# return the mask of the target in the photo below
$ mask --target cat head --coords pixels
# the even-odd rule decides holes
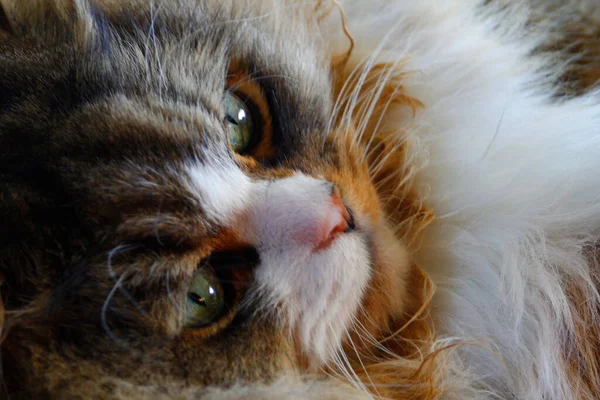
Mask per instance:
[[[173,395],[207,387],[270,381],[313,373],[342,355],[352,336],[362,332],[373,337],[389,334],[394,321],[405,320],[410,308],[415,271],[391,223],[389,208],[383,203],[353,118],[338,118],[340,70],[338,52],[334,56],[320,24],[320,7],[300,3],[179,0],[175,1],[1,1],[0,60],[0,157],[2,188],[2,295],[7,309],[3,347],[7,386],[15,393],[31,388],[33,394],[95,392],[116,397],[125,386]]]

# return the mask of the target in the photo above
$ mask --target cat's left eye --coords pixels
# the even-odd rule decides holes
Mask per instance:
[[[258,138],[256,122],[252,112],[252,106],[237,95],[230,92],[225,92],[225,121],[227,126],[229,143],[233,151],[239,154],[243,154],[251,150],[251,148],[256,142]]]
[[[193,277],[188,290],[187,295],[185,311],[185,319],[184,326],[187,328],[198,328],[207,326],[216,322],[222,317],[226,310],[226,305],[224,289],[218,278],[212,269],[206,265],[202,265],[198,270]]]
[[[213,334],[228,325],[235,316],[239,302],[247,284],[251,279],[253,268],[258,262],[258,255],[254,248],[245,248],[234,251],[222,252],[216,252],[201,261],[190,281],[186,293],[183,328],[204,332],[207,336]]]

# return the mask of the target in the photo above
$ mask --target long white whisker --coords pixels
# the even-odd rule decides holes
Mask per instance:
[[[353,95],[345,108],[341,122],[346,123],[344,128],[347,132],[350,129],[352,112],[356,109],[358,96],[365,82],[377,59],[379,59],[381,52],[399,25],[399,22],[390,29],[382,39],[377,48],[372,52],[368,62],[365,67],[354,89]],[[351,149],[354,144],[353,142],[351,145]]]
[[[394,71],[399,61],[398,59],[391,68],[389,67],[386,74],[384,75],[382,70],[379,77],[375,87],[378,90],[371,91],[372,95],[369,101],[369,106],[366,111],[362,117],[362,119],[356,129],[356,136],[357,134],[356,142],[361,143],[369,121],[372,114],[387,84],[392,77]],[[371,140],[374,135],[376,131],[373,130]]]
[[[116,343],[125,348],[131,348],[128,344],[113,333],[109,325],[107,317],[107,313],[112,299],[122,283],[125,280],[126,276],[124,273],[116,282],[106,298],[101,310],[101,323],[104,330],[111,339]]]
[[[120,245],[115,248],[108,253],[107,260],[107,268],[109,272],[111,278],[114,282],[118,282],[117,276],[113,268],[112,261],[113,257],[118,253],[125,251],[129,251],[134,250],[138,246],[124,245]],[[132,305],[134,305],[139,312],[146,318],[150,318],[150,317],[146,310],[144,310],[128,291],[120,285],[119,285],[118,289],[125,295]]]
[[[395,87],[393,91],[386,102],[386,103],[381,112],[377,122],[375,126],[372,130],[372,134],[364,148],[362,157],[361,162],[363,162],[370,157],[371,147],[378,131],[379,131],[380,127],[383,122],[387,112],[392,104],[394,100],[395,95],[399,92],[402,86],[400,81]]]
[[[353,69],[348,77],[345,81],[337,97],[330,117],[326,129],[326,134],[323,143],[323,149],[333,125],[334,121],[337,119],[340,108],[345,103],[347,99],[346,90],[349,89],[352,82],[356,73],[361,69],[363,64],[369,59],[369,56],[365,56]],[[348,96],[352,93],[348,92]]]

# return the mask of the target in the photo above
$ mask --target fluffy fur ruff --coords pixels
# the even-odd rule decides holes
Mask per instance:
[[[413,244],[415,259],[438,287],[431,308],[437,331],[434,343],[428,344],[428,352],[457,343],[448,357],[439,358],[444,371],[436,377],[437,384],[445,398],[592,399],[600,389],[598,365],[598,317],[597,264],[594,256],[600,236],[600,197],[598,188],[600,165],[600,107],[597,90],[566,98],[556,84],[580,60],[565,58],[565,54],[540,51],[560,37],[565,12],[586,12],[586,18],[599,22],[589,2],[572,2],[561,9],[556,2],[485,2],[456,0],[386,1],[352,1],[343,4],[349,30],[356,41],[347,69],[355,76],[344,113],[360,106],[360,89],[371,84],[384,90],[370,92],[359,120],[369,121],[358,135],[370,129],[393,145],[375,149],[380,140],[370,140],[376,161],[373,165],[375,175],[391,165],[398,170],[388,202],[402,195],[415,200],[396,204],[399,220],[412,215],[401,229]],[[382,149],[399,151],[404,155],[381,159]],[[349,44],[342,36],[334,45],[340,54]]]

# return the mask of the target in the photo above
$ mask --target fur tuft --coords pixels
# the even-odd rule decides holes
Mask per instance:
[[[600,234],[600,200],[597,193],[597,172],[600,168],[600,105],[595,91],[578,97],[562,98],[561,79],[574,63],[563,51],[541,51],[563,28],[548,21],[558,20],[546,9],[547,20],[537,25],[528,19],[536,2],[487,2],[486,6],[473,1],[369,2],[357,1],[344,4],[350,31],[357,40],[355,53],[371,55],[370,64],[403,65],[402,94],[422,103],[413,119],[411,107],[387,113],[386,125],[397,127],[386,132],[387,140],[403,142],[404,155],[397,165],[409,174],[403,193],[416,193],[414,204],[426,206],[426,223],[414,257],[438,287],[432,306],[437,341],[451,340],[492,345],[493,352],[486,346],[460,346],[444,361],[448,382],[443,394],[450,398],[593,398],[598,391],[598,349],[590,332],[598,332],[598,297],[595,261],[591,260]],[[573,12],[582,11],[584,2],[573,1],[568,5]]]

